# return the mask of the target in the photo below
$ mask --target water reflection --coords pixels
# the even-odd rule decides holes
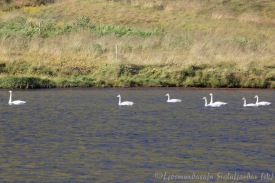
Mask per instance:
[[[23,106],[8,106],[8,91],[2,89],[0,101],[1,114],[0,125],[0,146],[1,150],[0,175],[3,182],[128,182],[158,182],[164,180],[156,178],[155,172],[169,175],[180,174],[202,174],[210,172],[214,176],[217,183],[217,172],[226,173],[230,172],[249,173],[258,175],[274,171],[274,153],[275,147],[274,134],[274,107],[243,108],[242,96],[253,102],[256,94],[275,105],[274,90],[213,90],[179,89],[72,89],[58,90],[49,90],[14,91],[15,97],[29,102]],[[228,105],[218,108],[204,108],[203,96],[209,97],[211,91],[214,95],[216,100],[228,101]],[[127,107],[123,106],[118,107],[117,94],[122,94],[123,99],[135,102],[135,106]],[[175,98],[183,99],[182,103],[168,104],[165,94],[169,92]]]

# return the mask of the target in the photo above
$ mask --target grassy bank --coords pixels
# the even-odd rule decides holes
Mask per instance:
[[[186,68],[180,68],[173,65],[145,65],[123,64],[104,64],[88,68],[83,67],[69,67],[60,69],[60,67],[44,66],[36,66],[30,65],[25,62],[20,63],[14,63],[10,65],[1,64],[1,71],[8,75],[0,78],[0,88],[19,88],[23,89],[30,88],[55,88],[78,87],[163,87],[222,87],[237,88],[241,87],[250,88],[275,88],[275,75],[274,68],[266,67],[262,69],[257,68],[255,65],[251,65],[248,70],[239,70],[235,64],[225,65],[224,63],[213,67],[205,64],[202,65],[190,66]],[[13,73],[21,73],[19,75]]]
[[[72,0],[65,1],[59,0],[52,4],[36,6],[22,6],[15,8],[2,8],[0,15],[0,87],[5,88],[34,88],[57,87],[113,87],[158,86],[229,87],[275,88],[275,3],[271,0],[262,1],[234,0],[214,0],[210,1],[202,0],[184,0],[164,1],[134,0],[130,1],[122,0],[84,0],[80,1]],[[116,46],[119,52],[116,58]]]

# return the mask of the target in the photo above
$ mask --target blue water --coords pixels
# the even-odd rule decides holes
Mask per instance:
[[[38,90],[13,90],[13,98],[27,101],[26,105],[18,106],[8,106],[9,94],[7,90],[0,90],[0,172],[1,182],[275,182],[272,176],[275,169],[275,101],[275,90],[216,90],[202,89],[151,88],[147,89],[60,89]],[[261,101],[269,101],[273,105],[254,108],[243,108],[242,97],[246,97],[248,103],[254,103],[256,93]],[[209,93],[213,93],[214,101],[218,100],[229,103],[219,108],[204,108],[204,95],[209,99]],[[129,100],[135,102],[134,106],[118,106],[118,94],[122,95],[122,100]],[[170,93],[171,98],[183,99],[182,103],[168,104],[165,93]],[[205,175],[209,175],[207,181]]]

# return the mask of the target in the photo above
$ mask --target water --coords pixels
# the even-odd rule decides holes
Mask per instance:
[[[1,182],[274,182],[272,175],[275,170],[275,119],[275,103],[274,90],[221,90],[160,88],[158,89],[62,89],[14,91],[13,98],[27,101],[27,105],[19,106],[8,106],[8,99],[9,95],[7,90],[0,90],[0,172]],[[273,105],[264,107],[252,108],[243,108],[242,97],[246,97],[248,103],[255,102],[254,97],[257,93],[261,101],[270,101]],[[204,108],[203,95],[208,98],[211,91],[214,95],[214,101],[220,100],[229,104],[219,108]],[[135,102],[134,106],[117,107],[118,93],[122,95],[122,100],[129,100]],[[170,93],[171,98],[180,98],[184,102],[173,104],[166,103],[165,93]]]

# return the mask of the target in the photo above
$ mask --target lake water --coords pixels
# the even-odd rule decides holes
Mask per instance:
[[[267,182],[275,182],[274,174],[275,170],[275,90],[216,90],[202,89],[151,88],[147,89],[73,89],[17,90],[13,91],[13,99],[27,100],[27,104],[20,106],[8,106],[9,90],[0,90],[0,174],[1,182],[124,182]],[[274,105],[255,108],[243,108],[242,97],[246,97],[248,103],[254,103],[256,93],[261,101],[269,101]],[[219,108],[204,108],[204,95],[209,99],[211,91],[214,96],[214,101],[219,100],[229,103]],[[135,102],[135,106],[128,106],[118,107],[118,94],[122,95],[122,100],[129,100]],[[184,102],[172,104],[167,103],[165,93],[170,93],[171,98],[180,98]]]

